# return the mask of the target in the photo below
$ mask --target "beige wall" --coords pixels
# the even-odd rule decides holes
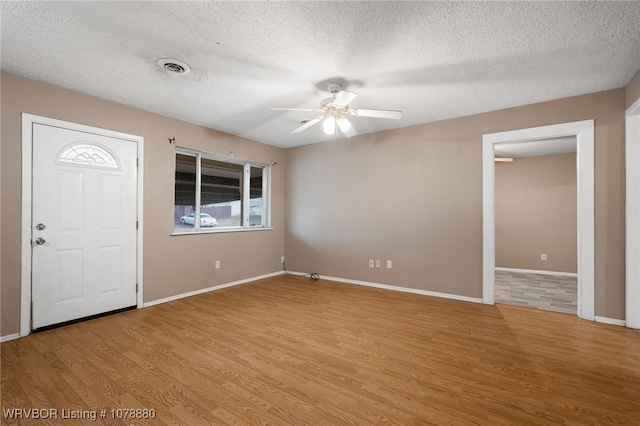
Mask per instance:
[[[495,163],[495,221],[496,267],[577,273],[577,191],[576,154],[563,154],[514,159],[513,163]],[[547,254],[547,261],[541,260],[541,253]]]
[[[482,294],[482,134],[595,118],[595,313],[599,316],[624,319],[624,126],[625,92],[623,88],[604,92],[520,107],[357,137],[295,148],[287,150],[286,201],[286,256],[291,270],[315,272],[331,276],[479,298]],[[369,269],[369,258],[393,261],[393,269]]]
[[[0,334],[4,336],[19,332],[20,298],[21,139],[21,116],[22,112],[143,136],[145,140],[144,167],[144,300],[150,301],[234,281],[280,271],[280,256],[284,254],[284,150],[137,109],[2,73],[1,78],[1,115],[2,119],[1,140],[1,251],[1,321]],[[224,155],[232,151],[236,157],[264,163],[279,162],[273,169],[272,212],[274,230],[200,235],[170,236],[173,228],[174,148],[167,140],[175,136],[176,145]],[[213,262],[217,259],[221,260],[222,268],[215,271]]]
[[[640,98],[640,73],[639,71],[626,87],[626,108],[628,108],[635,102]]]
[[[624,319],[624,110],[630,89],[621,89],[504,110],[286,150],[287,151],[129,107],[1,73],[1,219],[1,336],[19,331],[20,269],[20,112],[25,112],[138,135],[145,137],[144,258],[145,302],[280,270],[279,259],[285,249],[289,269],[478,298],[482,296],[482,134],[595,118],[595,254],[595,284],[596,316]],[[279,162],[273,171],[273,231],[171,237],[173,194],[173,149],[167,138],[175,136],[177,145],[223,154],[233,151],[236,156],[262,162]],[[369,269],[369,259],[393,260],[393,269]],[[213,259],[222,259],[223,269],[216,271],[212,266]]]

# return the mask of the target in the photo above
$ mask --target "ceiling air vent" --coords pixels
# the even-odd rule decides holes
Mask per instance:
[[[160,59],[158,62],[159,66],[171,73],[178,74],[185,74],[190,71],[190,67],[185,63],[181,61],[173,59]]]

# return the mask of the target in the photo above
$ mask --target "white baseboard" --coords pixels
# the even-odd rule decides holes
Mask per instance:
[[[615,325],[622,326],[626,326],[626,321],[624,320],[616,319],[605,317],[595,316],[594,319],[597,322]]]
[[[262,279],[280,275],[282,275],[284,271],[280,271],[272,273],[259,276],[236,281],[206,288],[189,292],[176,295],[143,303],[143,308],[173,301],[192,296],[205,293],[222,289],[247,283]]]
[[[198,290],[164,298],[155,300],[149,302],[143,303],[142,307],[144,308],[180,299],[217,290],[247,283],[262,279],[280,275],[282,275],[284,271],[278,271],[276,272],[254,277],[232,282]],[[4,336],[0,336],[0,343],[17,339],[21,337],[19,333]]]
[[[15,333],[13,334],[2,336],[0,336],[0,343],[1,343],[17,339],[21,337],[19,333]]]
[[[474,298],[470,297],[444,293],[434,292],[426,290],[403,287],[371,282],[356,280],[320,275],[321,279],[332,281],[365,286],[389,290],[404,292],[428,296],[443,298],[475,303],[482,303],[482,298]],[[303,273],[291,271],[292,274],[306,275]]]
[[[482,303],[482,299],[458,295],[404,287],[394,286],[385,284],[362,281],[321,275],[320,278],[331,281],[377,288],[442,298],[475,303]],[[219,285],[181,294],[144,303],[144,308],[196,295],[218,290],[251,282],[275,276],[282,275],[283,271],[276,272]],[[599,316],[595,316],[595,321],[597,322],[621,326],[626,326],[626,322],[623,320]],[[15,333],[10,335],[0,336],[0,343],[6,342],[17,339],[21,337],[19,333]],[[304,273],[291,271],[292,274],[305,275]],[[496,268],[496,270],[506,270],[506,268]],[[540,273],[537,270],[530,273]],[[551,275],[557,275],[557,273],[551,273]],[[514,270],[517,271],[527,271],[525,270]]]
[[[523,269],[509,268],[499,267],[495,267],[496,271],[508,272],[521,273],[538,274],[556,276],[578,277],[578,273],[563,272],[551,271],[537,270]]]

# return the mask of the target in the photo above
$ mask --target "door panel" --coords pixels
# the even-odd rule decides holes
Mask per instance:
[[[136,229],[137,211],[137,146],[134,142],[40,124],[33,124],[33,168],[32,215],[32,273],[33,329],[136,305],[137,261],[136,257],[137,235]]]
[[[64,209],[64,211],[58,211],[57,217],[59,221],[58,228],[59,232],[82,232],[83,218],[83,198],[83,174],[76,171],[57,171],[57,188],[58,198],[56,206],[59,210]]]
[[[58,287],[53,300],[61,303],[65,302],[78,301],[82,299],[82,290],[83,254],[83,250],[79,249],[69,249],[67,250],[57,250],[55,253],[57,257],[57,268],[57,273],[52,276],[51,282],[57,284]]]
[[[100,247],[98,256],[99,266],[99,295],[105,295],[120,291],[123,259],[122,258],[122,251],[120,246],[111,246],[109,247]]]
[[[100,187],[100,206],[99,210],[100,218],[100,231],[116,231],[120,230],[122,225],[120,212],[122,208],[122,200],[120,196],[122,193],[122,179],[118,176],[101,176]]]

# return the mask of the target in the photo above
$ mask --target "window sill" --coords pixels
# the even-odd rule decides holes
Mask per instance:
[[[190,235],[213,234],[222,233],[241,232],[270,231],[275,228],[269,227],[260,227],[258,228],[225,228],[206,230],[195,231],[179,232],[173,232],[169,235],[174,236]]]

